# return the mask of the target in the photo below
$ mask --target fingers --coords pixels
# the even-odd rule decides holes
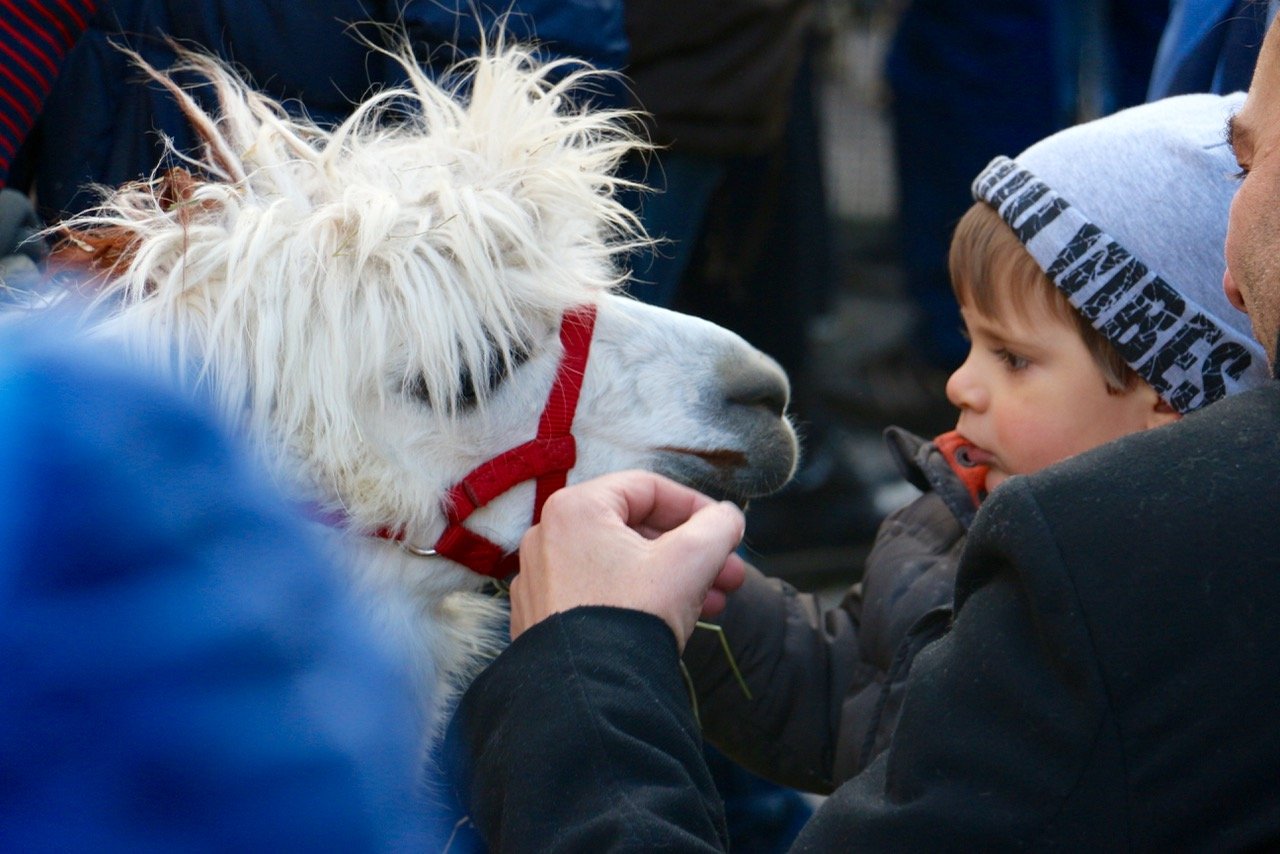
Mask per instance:
[[[700,615],[700,619],[713,619],[721,614],[724,610],[727,604],[727,598],[724,593],[712,587],[707,594],[702,604]]]
[[[727,594],[736,591],[745,582],[746,574],[746,562],[735,552],[729,555],[723,567],[713,583],[713,587]]]
[[[621,515],[628,526],[647,533],[668,531],[688,521],[699,509],[716,504],[714,500],[693,489],[651,472],[629,471],[606,476],[598,480],[601,489],[612,490],[625,503]]]
[[[655,543],[663,557],[674,566],[694,565],[705,572],[718,574],[726,565],[729,556],[741,541],[745,527],[745,520],[740,510],[730,502],[707,503],[697,510],[683,523],[664,534]],[[712,582],[717,575],[708,575],[707,583]]]
[[[738,589],[745,582],[746,570],[745,562],[736,552],[730,554],[721,570],[714,580],[704,599],[701,612],[701,619],[713,619],[721,614],[727,605],[727,595]]]
[[[647,539],[654,539],[663,533],[683,524],[702,508],[716,504],[715,500],[689,487],[648,471],[632,470],[603,475],[552,495],[543,510],[543,518],[558,517],[580,521],[588,514],[599,512],[614,516]],[[569,502],[574,507],[564,507]]]
[[[646,611],[667,621],[682,646],[700,612],[717,613],[724,607],[725,595],[741,585],[746,569],[734,552],[744,534],[745,520],[739,508],[727,502],[717,502],[693,490],[649,472],[623,472],[575,485],[556,492],[544,505],[540,523],[527,532],[520,546],[521,573],[511,588],[512,639],[551,614],[584,605],[608,605]]]

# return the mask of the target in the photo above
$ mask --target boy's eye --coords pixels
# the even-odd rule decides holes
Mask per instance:
[[[1241,181],[1248,177],[1249,171],[1248,167],[1244,166],[1242,166],[1233,174],[1234,180]]]
[[[1029,366],[1030,362],[1027,358],[1002,347],[993,351],[996,356],[1005,366],[1008,370],[1016,372],[1024,369]]]
[[[966,342],[972,343],[972,340],[966,325],[962,324],[958,328],[958,332],[961,338]]]

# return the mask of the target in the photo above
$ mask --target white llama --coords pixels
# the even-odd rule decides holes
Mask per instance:
[[[92,270],[100,298],[92,316],[96,334],[121,338],[137,359],[209,389],[227,417],[251,438],[286,491],[334,528],[356,586],[389,638],[410,655],[424,696],[424,726],[429,733],[446,698],[505,637],[502,606],[481,592],[486,573],[501,575],[546,493],[561,484],[624,468],[650,468],[721,497],[743,500],[775,490],[790,477],[796,458],[795,435],[785,416],[788,382],[777,365],[733,334],[699,319],[649,307],[617,293],[622,281],[615,255],[640,240],[632,217],[612,197],[617,161],[635,142],[622,127],[626,115],[577,107],[573,94],[586,72],[540,65],[520,48],[503,47],[470,62],[462,87],[442,88],[405,60],[406,87],[373,95],[339,126],[329,130],[295,119],[212,59],[188,54],[183,61],[216,91],[219,112],[209,115],[161,74],[205,139],[205,152],[186,166],[108,193],[99,207],[66,223],[60,260]]]

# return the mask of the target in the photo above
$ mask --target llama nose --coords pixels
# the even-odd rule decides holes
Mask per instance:
[[[725,397],[727,404],[749,407],[759,407],[780,417],[784,414],[789,400],[790,389],[786,374],[774,360],[760,352],[751,356],[733,360],[722,367]]]

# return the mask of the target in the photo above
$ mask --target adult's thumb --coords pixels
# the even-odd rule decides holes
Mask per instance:
[[[730,502],[718,502],[701,508],[682,524],[660,536],[657,541],[656,548],[662,559],[682,572],[695,572],[702,586],[709,586],[741,541],[745,530],[745,520],[741,511]]]

